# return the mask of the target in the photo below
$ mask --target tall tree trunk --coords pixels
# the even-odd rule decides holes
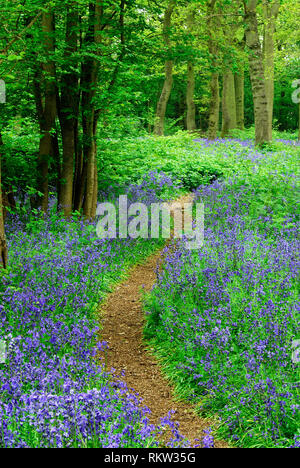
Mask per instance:
[[[219,111],[220,107],[219,84],[219,73],[212,73],[209,86],[210,90],[209,118],[208,129],[208,139],[213,140],[217,138],[217,134],[219,127]]]
[[[59,212],[59,207],[61,204],[61,193],[60,195],[61,185],[60,181],[61,179],[61,174],[62,170],[61,167],[60,152],[58,138],[57,131],[57,127],[55,124],[55,128],[54,131],[51,135],[51,139],[52,149],[51,153],[53,161],[53,168],[56,173],[56,178],[57,200],[57,209]]]
[[[76,6],[73,4],[68,7],[67,13],[66,44],[65,56],[70,59],[70,64],[68,64],[67,69],[61,80],[61,95],[59,107],[59,116],[61,125],[63,152],[63,158],[61,174],[60,199],[61,207],[66,217],[70,216],[72,212],[73,190],[74,163],[76,144],[75,140],[76,132],[76,123],[78,119],[78,74],[74,69],[75,65],[72,61],[77,50],[78,32],[78,12]]]
[[[3,144],[2,137],[0,133],[0,268],[6,268],[7,266],[8,255],[4,224],[3,207],[2,195],[1,178],[1,155],[2,151],[1,151]]]
[[[195,86],[195,80],[194,67],[193,63],[189,61],[187,65],[187,89],[186,93],[187,113],[186,122],[188,131],[194,131],[196,128],[196,119],[195,121],[196,111],[194,98]]]
[[[85,137],[90,140],[86,143],[85,156],[87,163],[87,170],[86,187],[84,203],[83,209],[85,218],[92,218],[96,215],[93,211],[93,206],[94,194],[95,186],[94,188],[95,180],[95,173],[96,159],[95,148],[94,135],[92,129],[86,127],[85,132]]]
[[[240,68],[239,72],[234,75],[235,92],[236,104],[236,120],[237,128],[243,131],[244,127],[244,69]]]
[[[189,60],[187,64],[187,81],[186,98],[187,110],[186,123],[188,131],[194,131],[196,128],[196,124],[195,117],[196,113],[194,97],[195,89],[195,79],[194,64],[192,60]],[[188,33],[193,34],[194,25],[195,19],[195,10],[192,6],[188,13],[187,18],[187,23]]]
[[[44,12],[42,15],[42,28],[45,56],[45,61],[42,67],[44,71],[45,91],[44,100],[42,96],[39,79],[43,77],[38,73],[37,78],[34,83],[35,87],[35,94],[36,104],[40,127],[41,137],[39,145],[39,151],[37,167],[37,187],[42,196],[37,195],[36,206],[40,206],[43,212],[46,212],[48,208],[48,199],[49,193],[48,182],[49,162],[52,151],[52,138],[51,133],[54,129],[55,125],[55,120],[57,112],[56,107],[55,65],[51,56],[55,51],[54,36],[54,15],[50,12]]]
[[[93,194],[92,211],[92,215],[95,216],[97,208],[98,196],[98,171],[97,164],[95,161],[94,170],[94,190]],[[95,140],[94,143],[95,147],[94,152],[96,156],[97,154],[97,145]]]
[[[75,211],[79,211],[80,212],[83,206],[83,204],[85,196],[85,192],[87,176],[87,164],[85,160],[83,158],[83,152],[82,154],[82,164],[81,175],[79,179],[78,177],[77,184],[75,190],[74,209]]]
[[[96,213],[96,207],[95,196],[97,199],[98,187],[98,180],[95,174],[97,174],[96,142],[97,120],[98,122],[99,113],[95,111],[95,105],[94,100],[95,96],[99,70],[99,64],[97,60],[93,59],[87,59],[83,65],[82,70],[82,85],[84,90],[82,94],[82,111],[83,133],[83,152],[86,163],[86,183],[84,203],[83,208],[84,216],[91,219],[95,217]],[[102,42],[100,33],[103,14],[102,6],[100,0],[94,5],[90,4],[89,19],[89,30],[86,39],[87,43],[98,45]],[[123,36],[124,32],[124,15],[125,1],[121,0],[120,16],[121,38],[121,45],[122,49],[124,40]]]
[[[162,91],[157,105],[154,128],[154,134],[160,136],[164,135],[164,124],[167,105],[171,93],[173,82],[173,60],[168,59],[165,64],[165,79]],[[173,0],[171,0],[165,12],[164,18],[163,33],[164,41],[168,54],[170,54],[171,42],[170,37],[171,19],[175,6],[176,2]]]
[[[73,191],[72,193],[73,185],[74,157],[75,151],[75,140],[74,129],[71,124],[64,124],[62,128],[63,159],[60,183],[60,206],[63,211],[65,216],[68,217],[72,214],[72,209]]]
[[[223,75],[223,82],[222,105],[222,137],[226,136],[230,130],[235,129],[237,125],[236,108],[236,103],[235,88],[234,77],[233,72],[228,68]]]
[[[211,60],[211,74],[209,86],[210,90],[209,118],[208,127],[208,139],[213,140],[217,138],[217,134],[219,127],[219,112],[220,106],[219,85],[218,60],[218,43],[214,35],[216,30],[217,25],[217,21],[218,21],[214,15],[214,11],[216,3],[216,0],[211,0],[207,2],[207,19],[208,49],[210,54]]]
[[[250,75],[254,106],[255,130],[255,141],[256,145],[260,145],[266,142],[270,142],[272,139],[272,133],[270,132],[268,103],[263,63],[263,56],[259,37],[256,8],[257,6],[257,0],[244,0],[244,5],[245,13],[244,20],[246,27],[245,26],[246,43],[249,50],[249,59]]]
[[[74,183],[73,192],[73,206],[75,211],[79,211],[81,210],[84,192],[85,182],[85,178],[83,177],[84,165],[83,151],[82,147],[78,147],[76,153],[75,169],[74,180],[73,185]],[[84,183],[84,186],[82,190],[82,187],[82,183]]]
[[[83,89],[82,98],[83,151],[83,167],[80,182],[78,186],[79,190],[76,194],[76,201],[80,209],[83,198],[83,213],[86,218],[93,219],[96,214],[98,190],[97,148],[97,126],[100,114],[103,109],[95,109],[95,98],[97,87],[97,83],[99,72],[99,62],[96,57],[95,59],[88,59],[83,63],[81,80]],[[95,49],[94,55],[100,54],[99,46],[101,42],[101,32],[106,25],[103,25],[104,9],[102,0],[96,0],[95,4],[90,4],[89,11],[89,28],[85,40],[87,44],[94,45]],[[120,47],[120,52],[108,86],[106,91],[108,96],[111,94],[116,82],[120,66],[123,60],[126,51],[125,22],[125,16],[126,0],[120,0],[119,15]]]
[[[265,79],[266,90],[268,110],[269,125],[269,129],[270,135],[272,132],[273,111],[274,99],[274,37],[276,20],[278,16],[280,5],[280,0],[272,0],[271,2],[268,0],[263,0],[264,33],[263,50],[264,59]]]

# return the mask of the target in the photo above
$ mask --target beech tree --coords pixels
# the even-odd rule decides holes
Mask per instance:
[[[208,50],[210,55],[211,65],[211,73],[209,85],[210,91],[209,117],[208,130],[208,139],[212,140],[216,139],[219,126],[220,93],[219,86],[219,60],[218,39],[216,33],[219,27],[219,18],[216,13],[216,0],[209,0],[207,3],[207,16],[206,23],[208,39]]]
[[[237,64],[237,70],[234,74],[235,97],[236,103],[235,101],[236,107],[236,124],[238,129],[243,130],[244,128],[244,112],[245,106],[244,108],[245,88],[245,74],[244,55],[245,43],[244,38],[241,41],[237,40],[236,42],[236,46],[239,53]]]
[[[79,96],[78,83],[79,77],[77,52],[79,43],[78,30],[79,14],[77,5],[72,3],[67,6],[66,17],[66,31],[64,53],[65,60],[63,73],[58,85],[60,89],[60,95],[58,92],[58,114],[61,128],[63,153],[62,160],[60,186],[60,198],[57,203],[63,208],[65,216],[69,216],[72,212],[73,190],[74,162],[77,141],[76,140],[76,128],[78,124],[78,106]]]
[[[236,106],[235,83],[234,75],[231,69],[227,69],[223,74],[223,79],[222,102],[222,138],[228,134],[228,131],[237,127]]]
[[[47,11],[42,13],[41,18],[42,35],[44,51],[44,59],[42,64],[37,62],[35,66],[35,70],[33,80],[34,92],[41,136],[40,140],[37,166],[38,182],[37,189],[42,195],[37,197],[36,206],[40,206],[45,213],[48,208],[48,197],[49,193],[48,182],[49,163],[51,156],[53,156],[53,132],[55,128],[55,119],[57,114],[56,103],[55,65],[53,61],[53,54],[55,50],[54,39],[54,16],[52,11]],[[44,85],[44,92],[42,89],[42,82]]]
[[[269,125],[269,134],[272,134],[273,109],[274,99],[274,55],[275,47],[274,40],[275,28],[280,6],[280,0],[274,0],[270,1],[266,0],[262,0],[264,28],[263,47],[263,52],[265,76],[265,81],[267,101]]]
[[[193,59],[189,58],[187,65],[187,78],[186,101],[187,108],[186,125],[188,131],[194,131],[196,128],[196,124],[195,117],[196,111],[194,98],[195,88],[195,69]],[[187,16],[187,30],[190,35],[194,35],[193,34],[195,27],[195,5],[191,5],[188,9]]]
[[[175,9],[176,1],[170,0],[167,7],[164,15],[163,28],[163,37],[167,55],[167,59],[165,63],[165,77],[162,91],[159,99],[157,104],[155,120],[154,129],[154,134],[160,136],[164,134],[164,124],[167,105],[171,93],[173,81],[173,58],[169,55],[171,55],[171,41],[170,37],[171,21],[172,15]]]
[[[96,0],[87,6],[73,1],[66,4],[65,21],[60,10],[53,6],[41,15],[41,34],[36,37],[43,39],[45,63],[41,66],[36,62],[33,82],[41,132],[40,149],[38,163],[38,189],[43,195],[40,203],[43,210],[47,211],[48,201],[48,163],[50,156],[54,161],[58,175],[57,191],[58,195],[58,205],[68,218],[73,210],[79,211],[83,209],[84,216],[91,218],[95,216],[98,190],[97,178],[96,137],[100,109],[96,109],[96,98],[101,58],[100,53],[102,33],[113,17],[119,15],[119,20],[115,24],[123,46],[124,38],[124,22],[125,0],[113,2],[108,6],[100,0]],[[56,118],[58,116],[62,142],[62,156],[60,156],[56,132]],[[57,49],[54,38],[59,29],[62,39]],[[55,62],[55,56],[60,50],[64,59],[61,63]],[[112,73],[112,81],[116,79],[119,63]],[[42,89],[41,82],[45,82]]]
[[[249,50],[249,54],[248,55],[251,81],[254,106],[255,132],[255,141],[257,145],[272,141],[272,133],[270,127],[270,123],[269,108],[267,96],[267,91],[264,68],[263,55],[259,34],[257,16],[257,0],[244,0],[244,12],[246,44]]]

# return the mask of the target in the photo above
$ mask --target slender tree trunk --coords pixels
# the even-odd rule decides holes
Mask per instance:
[[[73,194],[72,192],[73,186],[74,156],[75,152],[75,140],[74,129],[71,124],[64,124],[62,130],[63,159],[60,183],[60,205],[66,217],[70,216],[72,212],[72,204]]]
[[[93,219],[96,214],[98,190],[97,148],[97,126],[101,109],[95,109],[95,99],[99,69],[99,62],[96,57],[95,59],[88,59],[83,63],[82,72],[82,86],[84,90],[82,94],[82,114],[83,136],[83,154],[84,156],[82,172],[78,195],[79,205],[80,206],[84,197],[83,212],[86,218]],[[101,42],[101,32],[103,28],[103,4],[102,0],[97,0],[94,4],[90,4],[89,11],[89,28],[85,39],[86,43],[95,46],[96,55],[100,53],[98,47]],[[120,32],[120,52],[117,60],[117,64],[114,70],[109,84],[107,89],[108,96],[112,91],[117,79],[120,64],[122,63],[126,51],[125,22],[125,16],[126,0],[120,0],[119,28]]]
[[[186,123],[188,131],[194,131],[196,128],[196,123],[195,119],[196,111],[194,98],[195,88],[195,79],[194,64],[192,60],[189,60],[187,64],[187,85],[186,96],[187,112]],[[193,7],[189,11],[187,17],[187,25],[188,31],[191,35],[193,33],[195,18],[195,11]]]
[[[75,72],[70,64],[68,69],[61,79],[61,95],[59,109],[59,114],[61,126],[63,150],[63,158],[61,174],[60,189],[60,203],[66,217],[70,216],[72,212],[73,190],[74,164],[76,145],[75,139],[76,137],[76,123],[78,119],[78,74]],[[66,45],[65,55],[71,61],[77,50],[78,32],[78,12],[74,5],[71,5],[67,12]]]
[[[234,61],[232,57],[233,52],[224,55],[223,76],[222,106],[222,137],[227,136],[229,132],[237,127],[237,113],[236,96],[235,79],[233,71],[234,66]],[[235,35],[239,25],[229,25],[225,23],[223,26],[224,37],[229,51],[234,49],[236,52],[236,44]]]
[[[94,171],[94,190],[93,194],[92,211],[92,215],[95,216],[97,208],[98,196],[98,170],[96,161],[95,160]],[[96,157],[97,154],[97,145],[95,140],[94,142],[94,147],[95,145],[94,151]]]
[[[263,0],[264,33],[263,50],[264,60],[265,80],[267,100],[268,110],[269,125],[269,129],[270,135],[272,132],[273,111],[274,99],[274,37],[276,20],[278,16],[280,5],[280,0],[272,0],[271,2],[267,0]]]
[[[82,116],[83,126],[83,151],[86,164],[86,182],[84,203],[83,208],[84,216],[91,219],[95,217],[96,213],[96,207],[95,196],[97,199],[98,188],[97,169],[96,146],[96,138],[97,124],[99,113],[95,111],[95,105],[94,100],[95,96],[99,70],[99,64],[97,60],[92,60],[88,59],[83,65],[82,72],[82,80],[83,88],[89,90],[82,93],[82,108],[83,112]],[[91,44],[99,45],[101,41],[101,35],[100,35],[103,12],[100,0],[94,5],[90,5],[89,19],[90,23],[86,41]],[[124,11],[125,5],[124,0],[121,0],[120,26],[121,28],[121,47],[124,47]]]
[[[154,134],[160,136],[164,135],[164,126],[166,110],[168,101],[171,93],[173,82],[173,60],[170,59],[165,62],[165,79],[162,91],[157,105],[155,121],[154,128]],[[163,33],[164,41],[168,54],[170,53],[171,41],[169,36],[171,25],[171,19],[175,6],[176,2],[173,0],[171,0],[165,12],[164,19]]]
[[[40,88],[40,82],[35,81],[36,94],[35,92],[37,110],[39,118],[41,137],[39,147],[39,151],[37,168],[38,180],[37,179],[38,186],[37,187],[42,196],[37,196],[36,202],[36,206],[40,206],[43,212],[47,212],[49,191],[48,184],[49,161],[52,153],[52,138],[51,133],[55,127],[56,109],[56,95],[55,72],[55,65],[51,57],[55,50],[54,37],[54,15],[50,12],[44,12],[42,15],[42,28],[44,47],[46,58],[45,62],[42,67],[44,71],[45,93],[44,99],[42,99]]]
[[[217,134],[219,127],[219,111],[220,107],[219,86],[219,73],[212,73],[210,81],[210,99],[209,112],[208,135],[208,139],[213,140],[217,138]]]
[[[237,125],[236,108],[236,103],[235,88],[234,77],[233,72],[228,68],[223,75],[223,82],[222,105],[222,137],[226,136],[230,130],[235,129]]]
[[[211,67],[212,69],[209,86],[210,90],[209,118],[208,127],[208,139],[213,140],[217,138],[217,134],[219,127],[219,114],[220,106],[219,85],[218,60],[218,43],[215,37],[215,33],[217,25],[217,19],[214,15],[216,0],[211,0],[207,2],[207,23],[208,43],[208,47],[211,58]]]
[[[237,128],[241,130],[245,129],[244,128],[244,69],[240,67],[240,71],[234,75],[235,90],[236,106],[236,118]]]
[[[83,174],[84,166],[83,151],[81,147],[79,147],[76,155],[75,170],[73,196],[74,197],[73,202],[75,212],[76,211],[80,211],[82,206],[82,200],[84,193],[85,183],[85,179],[84,182],[84,186],[82,191]]]
[[[57,176],[56,180],[57,198],[57,209],[59,212],[59,208],[61,203],[61,196],[60,192],[61,186],[60,182],[61,178],[61,174],[62,170],[61,167],[60,152],[56,125],[55,124],[55,129],[51,136],[52,151],[51,153],[53,161],[53,167],[55,171]]]
[[[187,124],[187,130],[190,131],[194,131],[196,128],[196,119],[195,121],[196,114],[196,110],[194,98],[195,86],[195,81],[194,66],[192,62],[188,62],[187,69],[187,90],[186,94],[187,112],[186,122]]]
[[[94,188],[95,180],[95,173],[96,159],[95,150],[94,135],[91,129],[86,129],[86,135],[90,140],[86,147],[86,151],[85,155],[87,162],[87,171],[86,188],[84,204],[83,208],[85,217],[92,218],[96,215],[93,211],[93,206],[94,194],[95,186]]]
[[[1,148],[3,144],[1,133],[0,135],[0,268],[6,268],[7,266],[8,255],[6,239],[5,232],[4,224],[3,207],[2,195],[1,178],[1,152],[2,154]]]
[[[260,145],[266,142],[270,142],[272,139],[272,135],[270,131],[268,102],[266,88],[263,63],[263,56],[259,36],[256,10],[257,4],[257,0],[244,0],[245,15],[244,19],[246,27],[245,26],[246,43],[249,50],[249,60],[250,74],[254,106],[255,130],[255,139],[256,145]]]
[[[78,119],[75,123],[75,160],[74,167],[73,190],[73,209],[78,212],[78,191],[80,191],[80,186],[82,174],[83,166],[83,151],[81,142],[79,138],[79,124]],[[77,108],[76,112],[79,114],[79,110],[80,102],[79,96],[78,95]]]
[[[78,211],[80,212],[83,206],[83,201],[84,203],[86,185],[87,175],[87,164],[85,160],[84,160],[82,155],[82,165],[81,176],[78,180],[78,183],[76,187],[75,197],[74,204],[74,210]]]

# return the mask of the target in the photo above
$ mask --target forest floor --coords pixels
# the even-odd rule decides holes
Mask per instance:
[[[149,419],[152,424],[160,424],[160,419],[167,416],[169,412],[173,411],[172,421],[179,423],[179,432],[190,442],[192,447],[197,444],[194,439],[202,440],[203,430],[216,425],[216,421],[200,417],[196,412],[192,405],[178,400],[175,395],[173,386],[164,375],[160,364],[143,339],[143,331],[145,323],[142,299],[144,293],[150,292],[156,281],[156,268],[163,260],[163,249],[149,256],[142,264],[137,265],[131,269],[126,280],[117,286],[113,292],[108,295],[105,302],[101,305],[100,312],[101,330],[100,328],[101,341],[108,342],[108,349],[102,352],[102,357],[105,361],[107,371],[114,369],[116,378],[120,378],[127,384],[128,388],[134,390],[143,401],[143,405],[150,409]],[[227,442],[216,440],[215,448],[230,448]],[[170,434],[166,433],[161,440],[167,440]],[[182,197],[181,202],[187,201],[187,197]]]

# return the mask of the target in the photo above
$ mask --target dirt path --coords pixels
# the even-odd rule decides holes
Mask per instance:
[[[149,417],[151,423],[156,424],[160,423],[160,418],[167,415],[169,411],[174,410],[173,420],[179,422],[179,432],[190,441],[202,438],[204,428],[208,428],[213,422],[207,419],[203,419],[196,415],[191,405],[178,401],[174,398],[173,389],[170,383],[163,375],[159,364],[154,356],[147,350],[143,340],[144,314],[142,309],[141,290],[150,291],[156,280],[156,266],[161,257],[161,251],[149,257],[144,263],[132,268],[126,280],[115,288],[100,309],[101,323],[101,340],[107,341],[109,348],[105,353],[106,370],[114,368],[119,376],[124,372],[126,377],[122,377],[129,387],[135,390],[143,400],[144,405],[152,411]],[[221,441],[216,443],[216,447],[222,448],[229,447],[226,443]]]

